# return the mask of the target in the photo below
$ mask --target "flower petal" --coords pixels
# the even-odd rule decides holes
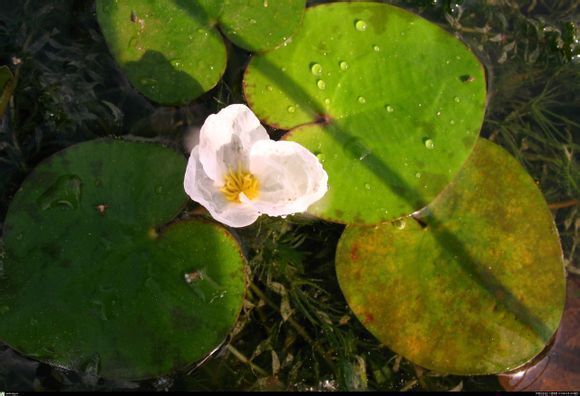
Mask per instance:
[[[184,188],[187,194],[194,200],[206,208],[214,219],[232,227],[242,227],[254,223],[259,216],[259,212],[251,206],[240,203],[233,203],[227,200],[224,195],[219,189],[215,181],[208,177],[200,161],[199,150],[199,146],[196,146],[192,151],[188,162],[184,179]]]
[[[260,189],[258,197],[250,203],[260,212],[273,216],[281,216],[306,211],[309,206],[323,197],[327,190],[328,176],[317,157],[301,145],[294,142],[265,140],[254,143],[250,153],[250,172],[256,176],[260,184]]]
[[[213,180],[223,183],[223,174],[227,172],[230,167],[237,168],[238,164],[247,167],[247,161],[249,150],[254,143],[260,140],[269,140],[268,134],[258,119],[249,108],[242,104],[234,104],[224,108],[216,114],[209,115],[200,131],[200,160],[207,175]]]

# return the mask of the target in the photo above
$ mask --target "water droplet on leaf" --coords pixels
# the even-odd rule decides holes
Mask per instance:
[[[294,113],[295,111],[295,107],[291,105],[289,107],[288,105],[287,111],[290,113]]]
[[[326,87],[326,83],[322,80],[318,80],[317,83],[317,87],[322,90],[324,90]]]
[[[367,27],[367,23],[363,20],[359,20],[361,19],[355,21],[355,26],[356,30],[361,31],[366,31],[368,26]]]
[[[358,158],[358,160],[363,160],[371,154],[372,150],[365,145],[359,138],[352,138],[345,143],[345,150],[354,156],[354,158]]]
[[[402,219],[398,219],[392,223],[394,227],[400,230],[404,229],[406,226],[406,220]]]
[[[434,149],[434,143],[432,139],[428,138],[427,137],[424,141],[424,144],[427,149]]]
[[[342,71],[344,71],[348,70],[349,66],[347,62],[345,61],[340,61],[339,66]]]
[[[358,102],[362,104],[366,103],[366,99],[362,96],[359,96],[357,100],[358,100]]]
[[[310,68],[311,71],[313,75],[317,76],[321,76],[323,71],[323,69],[321,65],[317,63],[313,63]]]

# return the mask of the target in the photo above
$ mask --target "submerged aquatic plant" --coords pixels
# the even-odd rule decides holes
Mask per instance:
[[[261,213],[273,216],[284,216],[305,211],[313,203],[323,197],[327,190],[328,177],[317,157],[298,143],[285,141],[272,141],[258,119],[244,104],[234,104],[223,109],[218,113],[209,116],[200,131],[200,143],[192,149],[184,180],[184,188],[190,197],[205,207],[216,220],[233,227],[242,227],[254,223]]]

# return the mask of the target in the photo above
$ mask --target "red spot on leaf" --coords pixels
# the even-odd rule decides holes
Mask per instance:
[[[364,322],[365,324],[370,322],[374,321],[374,317],[372,313],[370,313],[366,312],[365,314],[364,312]]]
[[[359,257],[359,250],[357,245],[353,245],[351,249],[350,256],[352,261],[357,261]]]

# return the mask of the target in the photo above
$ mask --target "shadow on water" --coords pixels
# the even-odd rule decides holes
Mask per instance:
[[[454,234],[445,227],[443,221],[431,214],[426,217],[418,220],[421,225],[438,229],[433,235],[440,247],[458,257],[457,262],[461,269],[493,298],[520,322],[527,327],[541,339],[547,341],[552,335],[551,329],[505,286],[501,281],[470,253],[464,243]],[[348,151],[356,159],[360,159],[360,153],[357,147],[348,143],[357,138],[352,136],[340,121],[329,117],[318,103],[316,99],[311,96],[294,80],[266,58],[262,58],[252,66],[277,84],[293,102],[300,103],[302,109],[314,120],[313,124],[324,124],[328,135]],[[422,193],[408,184],[396,171],[378,157],[371,154],[359,162],[380,179],[387,188],[413,206],[419,208],[429,204],[422,199]],[[189,11],[191,16],[200,21],[208,19],[207,14],[201,9],[201,15],[197,15],[189,4],[182,0],[174,0],[177,5]]]
[[[176,69],[166,57],[160,52],[152,50],[147,50],[139,60],[127,62],[123,67],[126,73],[130,78],[133,85],[138,87],[146,96],[155,101],[166,103],[182,104],[190,101],[192,97],[204,92],[203,87],[189,74]]]

